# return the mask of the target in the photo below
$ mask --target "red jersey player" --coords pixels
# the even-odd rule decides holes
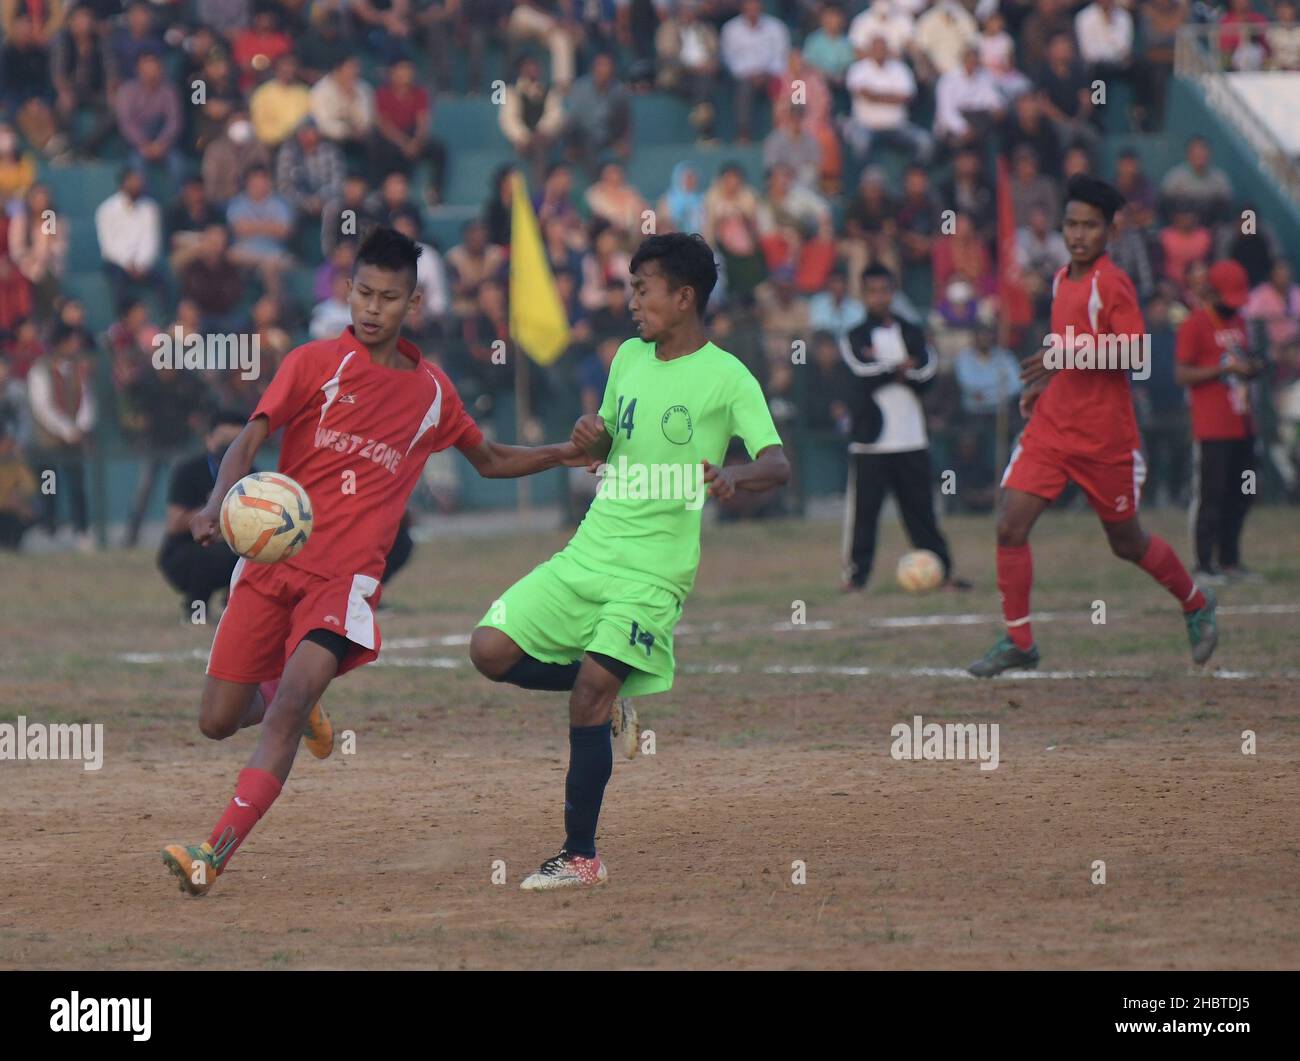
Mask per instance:
[[[1137,564],[1176,597],[1183,609],[1194,662],[1205,663],[1218,643],[1213,592],[1199,590],[1171,547],[1161,537],[1144,531],[1136,514],[1145,470],[1126,368],[1076,366],[1076,352],[1130,352],[1129,365],[1141,368],[1136,353],[1143,349],[1144,324],[1132,280],[1105,255],[1114,215],[1124,201],[1119,192],[1105,182],[1080,174],[1068,182],[1063,232],[1071,260],[1054,277],[1051,321],[1053,348],[1064,353],[1062,368],[1042,350],[1023,362],[1021,412],[1028,420],[1001,481],[1004,490],[997,528],[997,577],[1008,634],[968,669],[976,677],[990,677],[1012,668],[1035,669],[1040,659],[1030,628],[1031,553],[1027,538],[1038,517],[1072,479],[1084,492],[1101,520],[1113,554]],[[1093,360],[1078,356],[1080,366]]]
[[[291,769],[301,737],[318,758],[331,754],[334,733],[317,702],[333,678],[379,657],[380,635],[374,616],[385,561],[411,493],[430,454],[455,445],[485,478],[519,477],[561,465],[586,466],[590,461],[572,442],[532,448],[486,442],[446,375],[399,335],[402,320],[421,298],[415,283],[419,246],[393,229],[379,228],[368,235],[357,252],[349,298],[353,325],[335,339],[310,342],[289,353],[249,421],[225,454],[209,504],[191,520],[194,537],[205,544],[217,537],[219,507],[230,487],[249,472],[255,453],[270,433],[284,428],[279,470],[302,484],[312,501],[315,520],[312,534],[300,554],[274,565],[238,564],[232,576],[229,602],[214,635],[198,723],[203,735],[222,740],[243,727],[262,723],[258,745],[239,777],[234,796],[206,843],[165,847],[162,859],[190,894],[204,893],[279,793]]]

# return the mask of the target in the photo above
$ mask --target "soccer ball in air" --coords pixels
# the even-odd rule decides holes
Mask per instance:
[[[274,563],[291,557],[301,550],[311,533],[313,518],[310,500],[305,490],[295,480],[276,472],[258,472],[246,476],[233,486],[222,503],[220,524],[223,537],[234,552],[256,563]]]
[[[920,593],[935,589],[942,583],[944,578],[942,562],[936,554],[928,550],[916,550],[907,553],[900,558],[897,569],[897,579],[899,586],[907,592]]]

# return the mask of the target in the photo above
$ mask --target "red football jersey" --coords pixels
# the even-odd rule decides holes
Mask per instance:
[[[413,369],[402,370],[376,366],[349,326],[337,339],[310,342],[288,353],[252,416],[267,416],[271,433],[285,427],[278,469],[302,485],[311,499],[314,520],[312,534],[301,552],[282,563],[330,578],[363,573],[379,579],[409,497],[430,454],[454,446],[464,450],[475,448],[483,437],[448,377],[407,340],[399,339],[397,351],[412,362]]]
[[[1236,376],[1225,376],[1190,387],[1192,432],[1196,440],[1222,440],[1243,439],[1254,435],[1247,383]],[[1245,326],[1239,313],[1222,320],[1209,307],[1200,307],[1191,313],[1178,329],[1176,344],[1176,356],[1179,363],[1197,367],[1218,365],[1225,354],[1245,357],[1246,341]]]
[[[1141,448],[1127,370],[1121,369],[1076,368],[1057,370],[1035,404],[1022,438],[1065,453],[1102,460],[1129,460],[1133,451]],[[1064,336],[1071,325],[1075,336],[1126,336],[1133,352],[1143,340],[1145,327],[1134,286],[1127,274],[1103,254],[1083,278],[1072,281],[1067,264],[1054,276],[1051,326],[1053,334]]]

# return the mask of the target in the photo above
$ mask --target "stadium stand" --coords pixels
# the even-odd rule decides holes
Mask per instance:
[[[475,353],[493,319],[482,277],[458,269],[467,224],[482,219],[490,242],[508,248],[509,215],[498,193],[506,169],[525,173],[542,221],[562,220],[548,246],[556,273],[571,273],[573,346],[551,369],[534,369],[534,433],[561,436],[581,411],[580,393],[600,380],[599,336],[619,322],[602,297],[642,230],[616,224],[602,252],[601,217],[618,208],[588,193],[604,162],[617,162],[661,229],[680,224],[706,233],[726,270],[711,310],[714,333],[763,383],[797,466],[797,486],[777,509],[798,511],[808,496],[843,490],[845,410],[836,403],[839,370],[828,361],[816,376],[772,351],[771,335],[792,334],[814,348],[807,303],[841,270],[851,310],[861,268],[876,260],[900,271],[904,305],[924,323],[942,357],[939,384],[927,400],[936,469],[961,461],[988,479],[1018,428],[1014,394],[1001,395],[996,415],[966,413],[989,404],[962,392],[957,358],[973,356],[976,329],[991,325],[1004,352],[1021,356],[1039,345],[1047,302],[1035,299],[1032,320],[1011,324],[1000,285],[1002,256],[1018,254],[1023,277],[1050,278],[1061,249],[1023,223],[1013,241],[997,238],[997,164],[1025,145],[1039,159],[1045,203],[1076,168],[1111,178],[1122,163],[1135,173],[1125,220],[1125,268],[1151,272],[1148,291],[1175,325],[1206,296],[1205,265],[1235,256],[1260,292],[1256,342],[1274,365],[1259,387],[1271,495],[1296,497],[1300,293],[1275,269],[1300,243],[1293,158],[1262,158],[1258,134],[1222,82],[1233,72],[1294,71],[1300,62],[1294,4],[1092,0],[766,0],[145,0],[31,4],[4,4],[0,78],[0,191],[7,203],[0,240],[0,433],[12,437],[34,472],[78,462],[87,468],[89,516],[73,518],[71,544],[108,544],[108,527],[160,516],[165,475],[141,498],[145,470],[195,452],[212,409],[252,407],[284,350],[306,340],[314,310],[329,298],[334,260],[323,251],[358,231],[331,231],[351,208],[362,225],[412,213],[446,296],[416,331],[425,351],[450,371],[476,415],[500,439],[515,438],[513,364],[485,364]],[[151,339],[176,324],[210,333],[219,322],[184,294],[172,255],[201,224],[178,209],[179,175],[201,175],[210,190],[240,190],[252,164],[270,165],[271,197],[200,203],[197,215],[228,229],[241,262],[268,238],[260,227],[280,209],[278,155],[308,115],[354,181],[353,198],[298,211],[283,247],[292,258],[278,291],[251,265],[220,330],[259,337],[262,377],[248,385],[210,370],[195,389],[152,378]],[[536,129],[549,96],[565,117],[560,133],[537,147],[543,167],[566,167],[572,183],[548,200],[502,129],[503,102],[518,91],[525,123]],[[429,508],[512,504],[513,484],[470,482],[439,466],[438,480],[419,502]],[[943,136],[919,168],[905,139],[885,135],[903,123]],[[26,381],[36,363],[70,383],[34,402]],[[48,535],[73,514],[38,496],[28,504]],[[402,93],[387,83],[389,66],[404,58],[416,65],[415,88]],[[50,346],[59,324],[75,329],[77,356],[59,362]],[[121,270],[106,260],[100,232],[142,258]],[[612,53],[618,74],[611,87],[590,83],[595,57]],[[144,173],[144,200],[117,200],[128,167]],[[973,180],[953,182],[954,161],[963,148],[979,160]],[[376,160],[400,159],[409,181],[392,191]],[[166,418],[186,425],[178,437],[158,423],[158,402],[191,402]],[[558,475],[534,487],[533,501],[567,500]],[[1138,385],[1139,409],[1148,424],[1167,405]],[[966,130],[937,125],[942,101],[956,101]],[[167,81],[151,87],[141,55],[161,57]],[[537,84],[515,84],[522,57],[540,61]],[[885,36],[895,68],[867,57],[873,38]],[[573,85],[552,83],[553,71],[574,56]],[[1184,229],[1174,216],[1193,192],[1195,216]],[[866,156],[849,121],[873,129]],[[433,145],[442,145],[446,175],[439,181]],[[1016,114],[1036,107],[1041,116],[1020,126]],[[739,119],[748,108],[754,117],[743,142]],[[901,98],[880,88],[902,80]]]

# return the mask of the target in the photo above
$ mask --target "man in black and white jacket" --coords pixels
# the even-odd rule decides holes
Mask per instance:
[[[844,591],[861,590],[868,580],[874,556],[879,512],[887,494],[893,492],[912,547],[933,551],[943,563],[946,585],[968,589],[968,584],[952,578],[949,546],[939,530],[933,504],[930,458],[921,393],[934,381],[938,359],[919,326],[896,316],[890,308],[896,292],[893,274],[885,267],[874,263],[862,273],[862,289],[868,317],[840,342],[841,356],[855,378],[856,389],[846,398],[853,417],[844,532]]]

